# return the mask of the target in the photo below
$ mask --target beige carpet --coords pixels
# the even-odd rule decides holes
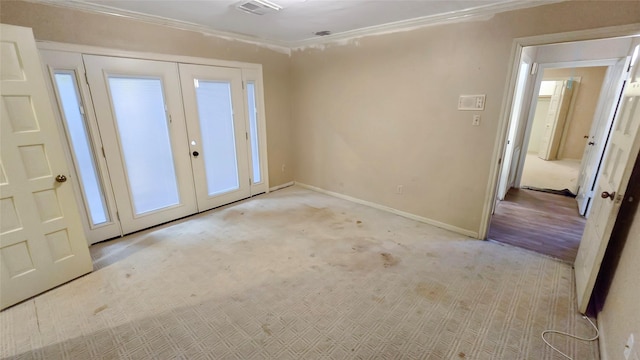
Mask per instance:
[[[521,181],[521,187],[529,186],[537,188],[558,190],[569,189],[572,193],[576,194],[578,185],[577,183],[580,169],[580,160],[566,159],[547,161],[540,159],[537,154],[527,153]]]
[[[516,248],[475,240],[384,212],[295,187],[293,187],[94,247],[92,252],[102,267],[93,273],[0,313],[0,350],[3,358],[37,359],[463,359],[562,359],[543,344],[539,333],[549,327],[590,337],[592,330],[576,311],[572,268],[563,263]],[[597,345],[551,336],[553,343],[578,359],[597,359]]]

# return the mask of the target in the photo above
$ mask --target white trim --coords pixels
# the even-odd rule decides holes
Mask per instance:
[[[440,228],[458,233],[473,238],[478,238],[478,233],[465,229],[420,216],[383,205],[353,197],[343,194],[327,190],[299,182],[295,182],[295,185],[311,190],[356,203],[374,208],[380,210],[388,212],[407,218],[434,226]]]
[[[163,61],[187,64],[202,65],[207,65],[221,67],[235,68],[254,69],[262,71],[262,64],[223,60],[209,58],[179,55],[156,53],[132,51],[101,47],[46,41],[36,41],[38,50],[48,50],[77,53],[89,55],[98,55],[148,60]]]
[[[429,26],[448,24],[476,20],[486,20],[498,13],[540,6],[565,1],[563,0],[542,0],[538,1],[516,0],[514,1],[505,1],[501,3],[474,7],[445,13],[426,16],[383,24],[342,32],[319,38],[311,38],[299,41],[287,42],[292,50],[301,50],[307,47],[321,46],[332,43],[340,42],[375,35],[381,35],[412,30]]]
[[[513,100],[515,83],[517,78],[517,71],[520,61],[522,49],[527,46],[534,46],[558,43],[600,39],[636,35],[640,33],[640,23],[626,25],[601,28],[535,36],[531,37],[517,38],[513,40],[509,66],[507,70],[508,75],[504,92],[496,137],[490,167],[490,171],[486,189],[482,215],[478,234],[480,239],[486,239],[492,214],[493,202],[496,194],[500,170],[499,161],[503,155],[504,144],[506,140],[506,133],[508,129],[509,116]]]
[[[25,0],[31,2],[113,16],[117,16],[142,21],[148,23],[180,29],[198,32],[233,41],[239,41],[271,49],[271,50],[289,55],[293,49],[299,49],[359,38],[366,36],[387,34],[395,32],[406,31],[429,26],[475,20],[487,19],[498,13],[556,3],[565,0],[541,0],[537,1],[523,0],[505,0],[500,3],[473,7],[465,9],[382,24],[343,32],[321,37],[314,37],[296,41],[282,41],[265,39],[254,36],[244,35],[226,31],[217,30],[211,27],[184,21],[127,10],[104,5],[88,3],[80,0]]]
[[[269,192],[277,191],[278,190],[289,187],[294,185],[296,184],[292,181],[287,183],[286,183],[269,188]]]

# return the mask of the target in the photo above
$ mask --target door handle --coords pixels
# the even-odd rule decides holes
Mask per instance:
[[[612,200],[614,200],[615,196],[616,193],[614,192],[610,193],[606,191],[605,191],[601,193],[601,197],[604,199],[609,198]]]
[[[57,175],[55,179],[58,183],[63,183],[67,181],[67,177],[65,175],[59,174],[61,175]]]
[[[199,156],[199,152],[197,151],[193,151],[192,154],[194,157],[198,157]]]
[[[588,142],[588,145],[592,146],[595,145],[595,142]]]

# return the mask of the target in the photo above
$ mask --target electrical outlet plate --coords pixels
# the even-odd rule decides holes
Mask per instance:
[[[458,103],[458,110],[464,110],[473,111],[484,110],[485,106],[485,101],[486,95],[483,94],[479,95],[460,95]]]
[[[481,125],[480,124],[481,116],[479,115],[474,115],[473,118],[472,125],[477,126]]]

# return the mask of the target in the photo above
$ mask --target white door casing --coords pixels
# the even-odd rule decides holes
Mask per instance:
[[[628,184],[629,178],[640,149],[640,76],[633,75],[633,82],[627,82],[624,88],[622,98],[614,121],[612,133],[605,152],[605,159],[602,164],[602,168],[597,184],[590,216],[587,221],[574,266],[575,271],[578,308],[583,314],[587,309],[596,279],[599,270]],[[639,75],[637,69],[637,57],[634,71]]]
[[[576,198],[578,204],[578,208],[581,215],[588,217],[589,204],[594,195],[594,187],[597,180],[598,168],[603,158],[604,152],[617,105],[621,95],[624,82],[623,72],[628,68],[631,57],[626,57],[617,61],[616,65],[610,66],[603,83],[604,85],[600,94],[598,105],[595,112],[587,143],[584,149],[578,181],[578,192]]]
[[[255,150],[251,147],[251,141],[248,142],[248,157],[251,170],[251,196],[269,192],[268,160],[266,155],[267,151],[266,126],[263,91],[262,72],[257,69],[242,69],[242,76],[244,87],[244,96],[246,113],[245,116],[246,129],[250,129],[250,112],[254,112],[256,118],[257,134],[255,134],[259,153],[259,167],[261,174],[259,181],[253,171],[256,164],[252,163],[251,151]],[[250,108],[248,100],[248,84],[253,84],[254,88],[254,96],[255,108]]]
[[[183,110],[177,64],[169,62],[100,56],[83,55],[88,79],[102,138],[120,221],[124,234],[129,233],[196,213],[197,209],[189,155],[189,150]],[[147,179],[153,181],[171,183],[171,190],[176,192],[175,204],[146,212],[137,211],[133,183],[142,178],[128,173],[133,170],[139,170],[132,167],[127,170],[126,155],[121,136],[120,127],[126,125],[124,120],[119,124],[110,84],[111,79],[129,79],[137,81],[149,80],[160,84],[160,101],[164,102],[165,109],[154,109],[163,114],[156,121],[167,129],[160,129],[166,134],[166,142],[162,139],[153,140],[148,135],[153,129],[141,129],[135,135],[140,137],[140,147],[147,140],[151,146],[155,142],[161,142],[167,151],[165,155],[169,157],[170,179]],[[156,160],[154,154],[146,155],[149,161]]]
[[[85,192],[80,181],[73,183],[79,207],[88,242],[92,244],[122,235],[120,223],[117,219],[115,201],[113,196],[112,187],[105,158],[102,151],[103,147],[86,78],[82,55],[78,53],[48,50],[41,50],[40,54],[48,74],[48,81],[49,91],[52,96],[52,103],[58,104],[56,116],[59,128],[65,130],[62,136],[64,149],[69,163],[75,165],[69,170],[77,177],[77,160],[74,155],[71,144],[69,130],[65,125],[64,114],[54,76],[56,71],[63,70],[73,72],[77,81],[77,85],[83,116],[89,135],[90,142],[92,146],[98,174],[103,190],[103,196],[106,203],[106,210],[109,216],[106,223],[95,226],[91,222],[87,204],[89,200],[84,197]]]
[[[69,173],[60,141],[39,58],[31,29],[0,24],[1,50],[0,92],[2,99],[0,106],[1,147],[0,180],[0,295],[0,308],[5,308],[87,273],[92,271],[92,265],[71,183],[77,180]]]
[[[242,80],[242,73],[240,69],[216,67],[188,64],[179,64],[180,75],[189,139],[192,166],[198,206],[198,211],[203,211],[246,198],[251,196],[249,168],[248,141],[248,130],[245,119],[245,105]],[[232,149],[228,153],[234,152],[235,162],[224,174],[217,173],[219,169],[207,168],[213,164],[209,160],[214,156],[219,155],[206,150],[209,144],[212,151],[221,141],[231,142]],[[213,181],[212,177],[235,177],[237,184],[233,184],[231,188],[216,192],[209,188]],[[197,91],[204,88],[208,84],[216,84],[222,87],[220,93],[210,95],[220,98],[199,99]],[[219,103],[215,110],[217,114],[201,114],[200,110],[204,106],[198,100],[209,103]],[[224,128],[230,132],[226,133],[208,134],[205,123],[216,122],[219,129]],[[204,138],[215,134],[216,138]],[[208,115],[212,117],[203,118]]]

